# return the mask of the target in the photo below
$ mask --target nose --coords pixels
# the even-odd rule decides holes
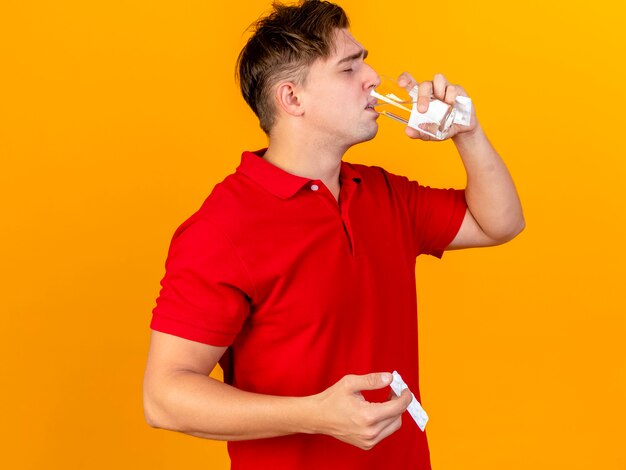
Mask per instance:
[[[367,78],[365,82],[366,88],[369,90],[376,88],[381,82],[381,79],[377,72],[370,65],[366,64],[365,65],[369,68]]]
[[[379,86],[381,82],[381,80],[380,76],[376,73],[376,77],[373,86],[373,88],[375,88]]]

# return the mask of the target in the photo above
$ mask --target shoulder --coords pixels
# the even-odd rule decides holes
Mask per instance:
[[[176,233],[184,231],[193,226],[198,229],[229,232],[229,227],[244,220],[248,212],[253,211],[251,201],[257,200],[261,192],[253,181],[238,172],[226,176],[223,180],[216,184],[197,210],[190,215],[179,227]]]
[[[231,174],[215,185],[200,207],[179,224],[172,237],[172,241],[205,244],[209,242],[223,241],[227,231],[228,221],[237,211],[237,207],[241,205],[237,195],[242,193],[240,187],[242,183],[236,174]]]

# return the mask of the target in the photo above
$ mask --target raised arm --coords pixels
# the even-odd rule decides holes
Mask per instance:
[[[512,239],[524,229],[525,225],[521,204],[514,183],[504,162],[491,144],[476,117],[475,105],[472,107],[471,126],[453,124],[448,133],[448,137],[454,142],[464,164],[467,175],[466,199],[468,207],[465,217],[458,233],[447,249],[454,249],[496,245],[504,243]],[[418,110],[423,113],[427,110],[430,96],[432,96],[453,105],[457,96],[469,96],[460,85],[451,85],[442,74],[436,74],[433,80],[420,83],[418,89]],[[409,89],[418,83],[407,72],[399,77],[399,83]],[[406,132],[410,137],[425,140],[435,140],[429,136],[407,126]]]
[[[491,246],[504,243],[512,239],[522,231],[525,226],[520,200],[510,174],[505,164],[491,144],[481,127],[477,125],[472,132],[458,134],[452,138],[459,152],[467,173],[467,184],[465,194],[468,208],[460,229],[448,249],[456,249],[481,246]]]
[[[374,373],[361,376],[349,375],[319,394],[306,397],[279,397],[245,392],[208,376],[227,349],[195,342],[153,330],[144,381],[144,408],[146,420],[151,426],[181,432],[199,437],[220,440],[241,440],[265,438],[300,433],[320,433],[329,435],[363,449],[370,449],[401,426],[401,415],[411,402],[411,395],[407,390],[399,397],[384,403],[368,403],[359,391],[383,388],[391,383],[391,373]]]

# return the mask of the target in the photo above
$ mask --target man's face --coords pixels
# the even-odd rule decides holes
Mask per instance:
[[[305,83],[302,88],[301,95],[307,127],[312,132],[316,132],[321,139],[347,148],[354,144],[372,139],[377,134],[378,126],[376,120],[379,114],[370,106],[375,100],[370,95],[371,90],[380,83],[379,75],[364,60],[368,53],[348,31],[343,29],[337,31],[335,38],[335,50],[328,59],[315,61],[310,67]]]

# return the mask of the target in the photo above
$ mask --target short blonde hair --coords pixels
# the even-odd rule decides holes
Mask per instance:
[[[308,68],[315,60],[328,57],[332,52],[335,30],[349,28],[349,21],[343,9],[337,5],[327,1],[311,0],[302,0],[296,5],[285,5],[275,2],[271,13],[252,24],[253,33],[237,58],[236,74],[244,99],[258,117],[260,126],[268,136],[275,122],[276,112],[272,91],[275,85],[282,80],[291,80],[300,85],[306,80]]]

